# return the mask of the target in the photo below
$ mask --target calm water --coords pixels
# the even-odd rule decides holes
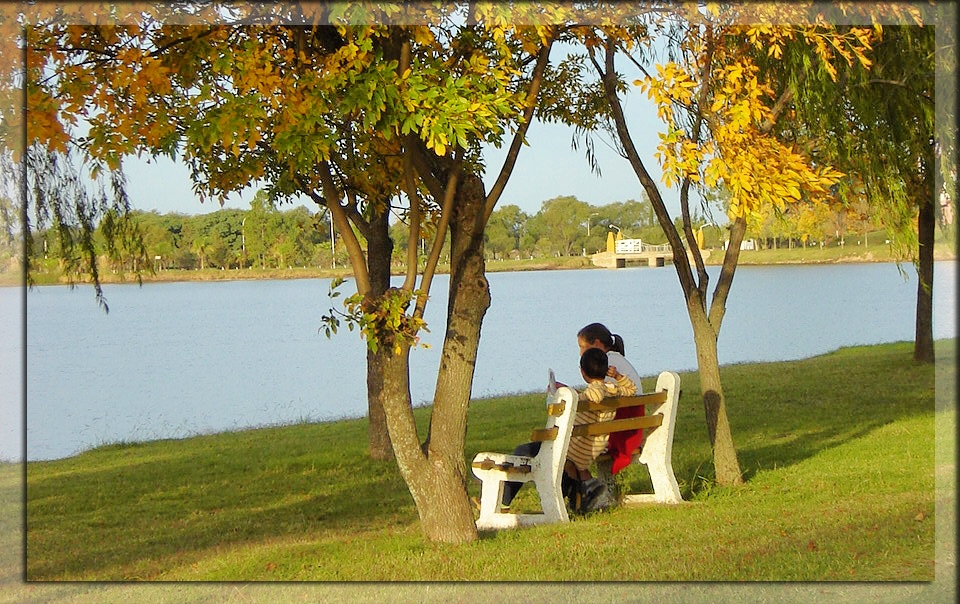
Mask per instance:
[[[0,289],[0,343],[0,381],[20,385],[3,389],[0,459],[21,459],[23,447],[21,389],[25,387],[27,460],[60,458],[106,442],[163,438],[277,423],[364,415],[366,409],[364,344],[346,329],[329,341],[320,330],[320,317],[330,308],[327,280],[149,284],[105,286],[109,315],[97,308],[91,288],[43,287],[27,292],[27,321],[19,321],[22,295],[17,288]],[[494,301],[483,324],[473,396],[540,390],[551,367],[562,381],[578,383],[576,331],[586,323],[600,320],[625,337],[628,356],[642,375],[653,375],[664,369],[683,370],[696,368],[691,329],[673,267],[489,274]],[[907,264],[905,281],[893,263],[825,266],[739,267],[719,340],[721,363],[798,359],[830,351],[842,346],[913,339],[917,275]],[[439,276],[426,314],[434,329],[423,337],[433,348],[411,353],[411,376],[414,401],[427,402],[432,395],[442,341],[447,279]],[[940,262],[936,266],[934,330],[937,338],[955,336],[955,262]],[[17,347],[25,325],[27,348],[25,381]]]

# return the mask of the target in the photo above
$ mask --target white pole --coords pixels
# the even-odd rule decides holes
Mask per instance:
[[[330,225],[331,248],[332,256],[332,268],[336,269],[335,250],[335,234],[332,213],[328,207]]]

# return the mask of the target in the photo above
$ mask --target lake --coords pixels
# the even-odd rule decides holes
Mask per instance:
[[[22,460],[24,444],[28,461],[66,457],[104,443],[172,438],[257,426],[364,416],[366,407],[364,342],[346,328],[329,340],[322,332],[321,316],[330,309],[329,279],[162,283],[103,286],[111,311],[106,315],[96,304],[91,287],[42,286],[26,292],[26,321],[20,320],[24,290],[0,287],[0,381],[21,386],[3,389],[0,459]],[[692,333],[674,268],[489,273],[493,302],[483,324],[473,389],[473,397],[541,390],[552,367],[561,381],[579,384],[577,329],[598,320],[625,338],[627,356],[645,377],[666,369],[682,371],[696,368]],[[800,359],[851,345],[913,340],[917,277],[911,265],[904,265],[906,280],[894,264],[843,264],[839,265],[738,267],[718,345],[721,364]],[[430,402],[438,369],[448,280],[442,274],[435,281],[426,317],[433,329],[422,338],[432,347],[411,353],[411,387],[415,404]],[[935,265],[935,338],[955,337],[955,261]],[[25,328],[27,347],[25,358],[18,349]],[[24,397],[26,401],[26,439],[22,430]]]

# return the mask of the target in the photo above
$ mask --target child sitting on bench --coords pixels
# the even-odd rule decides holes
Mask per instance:
[[[598,456],[605,451],[609,435],[572,436],[568,449],[562,484],[563,496],[569,499],[574,510],[578,512],[586,511],[590,503],[603,493],[604,486],[602,482],[592,477],[589,468]],[[579,400],[598,402],[607,397],[635,395],[637,389],[633,381],[608,364],[607,353],[598,348],[589,348],[582,353],[580,361],[581,373],[588,386],[579,394]],[[604,421],[614,417],[616,411],[578,411],[574,418],[574,426],[598,420]],[[523,483],[517,482],[504,482],[501,503],[503,508],[507,509]],[[539,452],[541,442],[533,442],[520,445],[514,449],[514,454],[533,457]],[[610,375],[617,383],[607,383],[604,378]]]
[[[590,436],[572,436],[567,450],[565,470],[566,474],[577,481],[578,488],[574,495],[574,509],[583,512],[588,510],[592,501],[599,495],[604,487],[602,482],[592,477],[589,469],[597,457],[606,450],[610,434]],[[608,365],[607,354],[598,348],[589,348],[582,353],[580,361],[581,373],[588,385],[579,395],[579,400],[584,401],[599,402],[608,397],[631,396],[636,394],[637,388],[631,379],[621,374],[613,367]],[[585,423],[613,420],[616,411],[577,411],[574,420],[574,427]],[[604,380],[608,375],[617,381],[612,384]]]

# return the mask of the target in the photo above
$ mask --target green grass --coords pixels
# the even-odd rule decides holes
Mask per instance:
[[[29,463],[26,468],[26,577],[28,581],[795,581],[933,581],[935,577],[935,526],[941,506],[954,500],[955,481],[950,477],[949,492],[936,492],[935,471],[953,475],[952,457],[936,456],[934,434],[953,434],[956,412],[950,400],[935,410],[935,368],[912,363],[910,343],[850,348],[805,361],[727,366],[722,369],[732,427],[747,484],[732,489],[715,486],[696,375],[683,373],[673,464],[687,504],[622,508],[555,525],[488,534],[466,546],[437,545],[423,539],[411,499],[393,463],[372,461],[365,456],[365,420],[278,427],[141,444],[107,446],[65,460]],[[543,421],[541,393],[474,401],[470,409],[466,458],[480,450],[509,451]],[[955,381],[954,341],[938,343],[937,384]],[[0,467],[0,488],[5,500],[17,486],[17,465]],[[631,489],[648,485],[643,469],[630,467],[624,480]],[[197,601],[224,601],[224,593],[200,590]],[[522,490],[517,506],[536,506],[530,487]],[[451,601],[448,592],[438,588],[436,601]],[[21,595],[32,593],[38,586],[26,584]],[[423,426],[429,410],[417,409]],[[16,575],[5,563],[3,576]]]
[[[846,245],[842,246],[833,245],[822,247],[810,245],[806,247],[796,246],[792,248],[782,247],[775,249],[741,250],[738,261],[738,265],[801,264],[809,264],[855,262],[894,262],[899,261],[908,266],[912,262],[908,259],[897,259],[889,245],[884,242],[885,234],[881,232],[870,233],[867,246],[856,238],[848,238]],[[936,260],[947,260],[956,259],[956,243],[954,239],[947,240],[938,228],[935,239],[934,254]],[[712,250],[705,261],[709,264],[721,264],[724,256],[722,249]]]

